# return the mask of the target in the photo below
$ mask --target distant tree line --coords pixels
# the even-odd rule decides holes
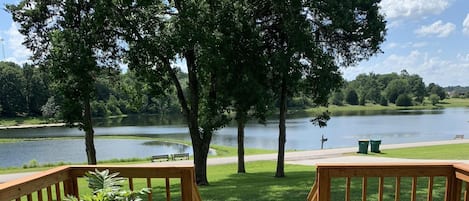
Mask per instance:
[[[447,87],[444,87],[445,91],[447,91],[449,96],[453,98],[469,98],[469,86],[464,87],[460,86],[451,86]]]
[[[27,64],[21,66],[12,62],[0,62],[0,117],[8,117],[29,116],[34,117],[43,116],[48,118],[61,119],[62,116],[60,108],[63,103],[63,99],[57,91],[56,87],[51,81],[49,73]],[[164,96],[155,96],[151,86],[140,79],[131,70],[124,73],[117,73],[117,75],[99,74],[95,86],[94,99],[91,103],[93,116],[98,117],[106,117],[115,115],[130,114],[171,114],[180,113],[180,107],[175,93],[169,93]],[[183,73],[178,74],[182,79],[186,79],[187,75]]]
[[[358,75],[354,81],[344,81],[344,86],[331,94],[329,98],[329,104],[341,106],[346,104],[353,105],[378,104],[385,106],[392,104],[402,106],[421,105],[426,96],[432,104],[448,97],[449,93],[452,97],[469,98],[469,87],[448,87],[444,88],[435,83],[425,84],[419,75],[410,75],[404,70],[400,73],[378,74],[371,73]],[[114,75],[100,74],[96,80],[94,96],[96,97],[91,103],[93,117],[104,117],[127,114],[181,114],[181,108],[178,103],[176,91],[170,86],[166,95],[155,96],[154,87],[140,78],[131,69],[123,73],[118,73]],[[61,119],[60,108],[63,99],[55,90],[49,74],[28,64],[20,65],[10,62],[0,62],[0,113],[1,117],[32,116],[40,116],[57,119]],[[300,89],[295,95],[287,100],[287,107],[291,109],[302,109],[316,107],[314,101]],[[187,74],[179,71],[178,76],[183,80],[187,80]],[[278,100],[273,100],[272,106],[279,106]]]
[[[341,89],[334,92],[329,99],[329,103],[331,104],[340,106],[346,104],[353,105],[378,104],[385,106],[389,104],[394,104],[398,106],[406,106],[421,105],[427,96],[433,105],[446,98],[447,98],[447,92],[440,86],[434,83],[430,83],[429,85],[425,85],[422,78],[417,74],[410,75],[406,70],[402,70],[400,74],[395,73],[383,74],[376,74],[372,73],[368,74],[361,74],[356,77],[356,79],[345,83]]]

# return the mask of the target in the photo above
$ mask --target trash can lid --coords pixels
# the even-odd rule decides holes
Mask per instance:
[[[368,139],[360,139],[357,141],[371,141]]]

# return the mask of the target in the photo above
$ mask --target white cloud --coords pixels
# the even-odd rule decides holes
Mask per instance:
[[[418,18],[423,17],[434,14],[438,14],[445,10],[445,9],[449,7],[449,0],[383,0],[380,4],[382,10],[388,19],[407,18]]]
[[[439,20],[434,23],[430,25],[426,26],[424,25],[419,28],[420,29],[415,30],[415,33],[420,36],[430,36],[435,35],[438,37],[446,37],[454,31],[456,27],[454,24],[450,23],[449,22],[444,24],[441,20]]]
[[[399,49],[411,48],[413,49],[426,47],[429,44],[426,42],[411,42],[403,43],[389,42],[385,47],[385,49],[394,49],[401,48]]]
[[[467,35],[469,35],[469,13],[468,13],[464,21],[463,22],[463,33]]]
[[[12,23],[10,27],[6,32],[7,38],[5,38],[5,50],[6,60],[11,61],[22,64],[27,62],[28,58],[32,54],[26,47],[21,44],[24,40],[24,36],[19,33],[17,27],[15,23]]]

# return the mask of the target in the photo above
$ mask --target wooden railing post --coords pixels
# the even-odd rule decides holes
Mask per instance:
[[[331,182],[331,178],[329,175],[329,170],[326,168],[317,167],[317,174],[318,180],[317,178],[318,184],[318,200],[321,201],[330,201],[330,197],[331,187],[330,188]]]
[[[188,170],[190,169],[186,169],[182,171],[181,184],[181,196],[183,201],[191,201],[193,197],[192,192],[192,186],[196,184],[195,183],[193,179],[192,171]]]
[[[63,181],[64,187],[64,196],[70,195],[74,196],[79,199],[79,195],[78,186],[77,177],[71,177],[70,179]]]

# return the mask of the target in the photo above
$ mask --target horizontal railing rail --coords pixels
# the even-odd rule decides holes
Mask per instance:
[[[469,196],[467,192],[469,191],[469,165],[465,164],[441,163],[378,163],[338,164],[317,164],[316,181],[307,198],[308,201],[320,201],[341,200],[350,201],[354,196],[354,200],[394,200],[398,201],[402,199],[402,195],[408,196],[410,201],[421,200],[433,201],[437,196],[439,200],[452,201],[461,201],[462,197],[464,201],[469,201]],[[369,199],[370,195],[374,195],[373,199]],[[376,192],[370,192],[371,189]]]
[[[0,201],[19,201],[23,200],[32,201],[41,201],[45,200],[50,201],[54,200],[61,201],[67,195],[72,195],[76,197],[80,197],[78,179],[84,176],[86,172],[90,171],[107,169],[111,172],[119,172],[119,177],[128,178],[128,186],[130,190],[134,190],[134,183],[135,179],[141,179],[145,180],[145,187],[152,188],[155,179],[163,179],[166,200],[171,200],[171,179],[180,179],[180,196],[182,201],[197,201],[201,200],[194,178],[194,170],[193,166],[170,166],[166,167],[140,166],[95,166],[85,165],[81,166],[65,166],[59,167],[30,176],[0,184]],[[148,201],[153,200],[153,192],[146,197]]]

